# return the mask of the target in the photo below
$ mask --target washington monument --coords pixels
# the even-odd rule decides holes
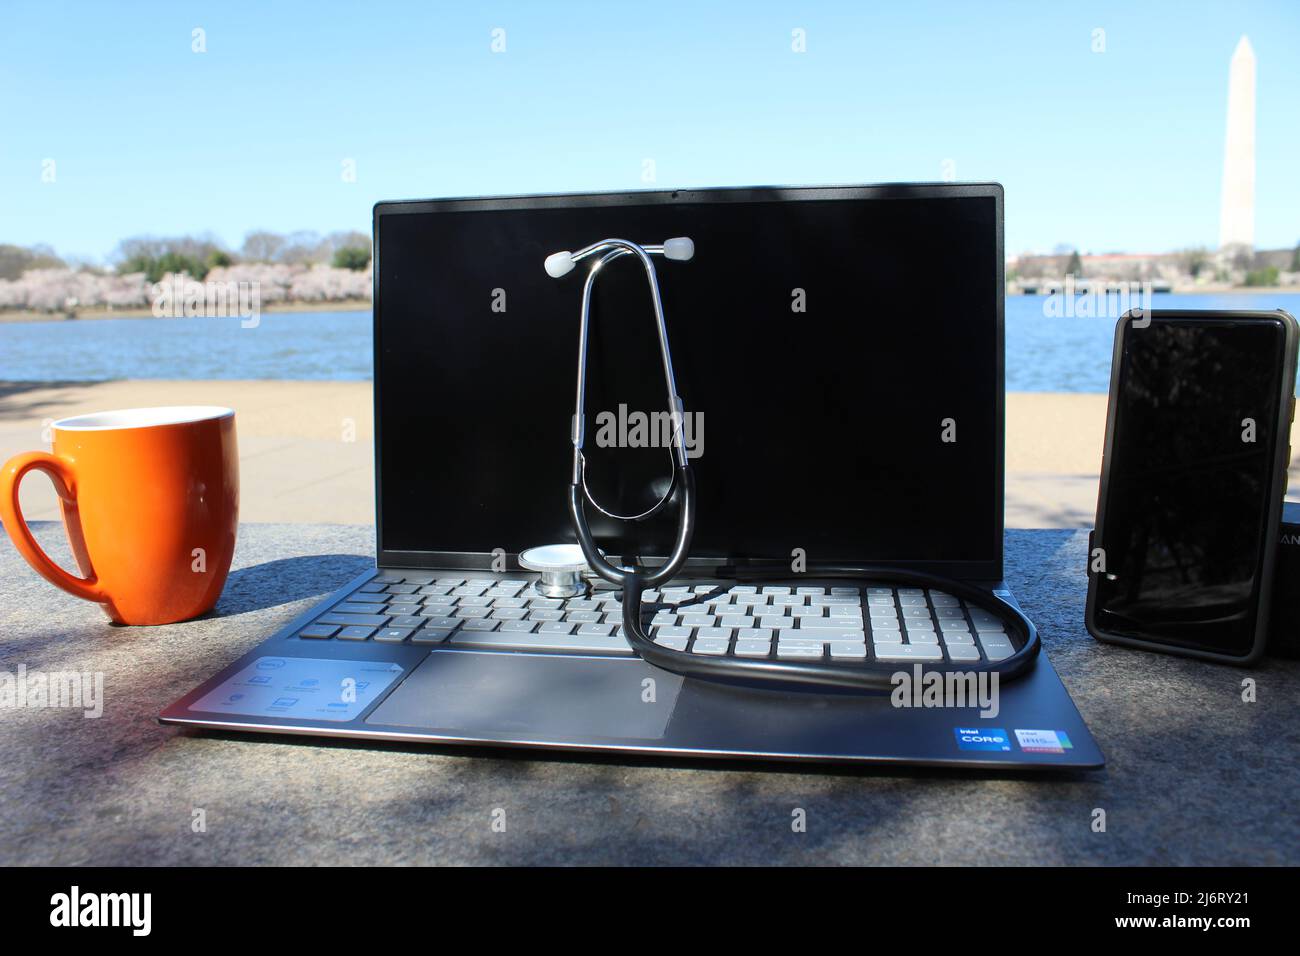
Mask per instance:
[[[1255,109],[1256,59],[1249,39],[1243,35],[1236,47],[1230,63],[1221,207],[1220,247],[1241,246],[1254,248],[1255,162]]]

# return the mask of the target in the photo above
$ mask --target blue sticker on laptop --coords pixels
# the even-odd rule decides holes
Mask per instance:
[[[1021,750],[1027,753],[1045,753],[1062,754],[1069,749],[1073,749],[1073,745],[1065,731],[1060,730],[1016,729],[1015,734]]]
[[[1007,752],[1011,750],[1009,737],[1005,729],[999,728],[969,728],[957,727],[954,731],[959,748],[963,750]]]
[[[257,717],[275,717],[344,722],[358,717],[404,672],[401,665],[391,662],[282,657],[261,657],[246,666],[188,707],[190,711]]]

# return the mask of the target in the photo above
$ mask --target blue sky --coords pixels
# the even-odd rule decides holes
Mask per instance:
[[[1090,251],[1162,251],[1217,242],[1228,61],[1240,35],[1248,33],[1258,57],[1257,245],[1293,246],[1300,230],[1300,3],[712,3],[708,2],[354,3],[71,3],[6,1],[0,20],[0,242],[48,243],[61,253],[102,261],[124,236],[210,233],[235,248],[250,229],[366,230],[375,200],[457,195],[709,185],[937,180],[950,167],[961,180],[999,180],[1007,189],[1007,253],[1071,244]],[[195,27],[205,30],[207,53],[191,52]],[[790,50],[795,28],[806,30],[807,52]],[[505,30],[505,53],[491,52],[493,28]],[[1093,29],[1105,29],[1105,53],[1091,52]],[[55,182],[41,182],[47,159],[54,159]],[[646,159],[653,159],[656,181],[642,181]],[[355,162],[355,182],[342,175],[348,160]]]

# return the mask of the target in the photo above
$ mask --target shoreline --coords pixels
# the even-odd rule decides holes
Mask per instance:
[[[171,318],[154,316],[150,308],[115,309],[101,307],[80,311],[74,316],[58,313],[23,311],[0,311],[0,323],[33,323],[135,318]],[[261,308],[261,314],[282,313],[370,311],[372,307],[369,299],[339,300],[316,302],[285,302],[269,304]]]
[[[0,323],[34,323],[134,318],[156,318],[149,308],[116,309],[100,307],[79,312],[73,316],[57,313],[23,311],[0,311]],[[261,309],[262,314],[286,313],[371,311],[373,303],[368,299],[313,302],[285,302],[269,304]],[[1277,286],[1259,287],[1237,286],[1211,287],[1197,286],[1182,288],[1177,287],[1164,294],[1185,295],[1300,295],[1300,286]],[[1006,292],[1006,298],[1049,298],[1049,294],[1037,293]]]
[[[371,381],[215,380],[124,379],[101,382],[0,382],[0,462],[23,451],[48,448],[48,423],[67,416],[106,409],[181,404],[229,406],[236,409],[243,521],[372,524],[375,518],[372,389]],[[1105,393],[1009,392],[1006,398],[1005,439],[1005,519],[1007,527],[1090,528],[1095,514],[1107,402]],[[19,492],[27,518],[59,520],[58,500],[49,481],[24,481]],[[1292,426],[1292,445],[1300,448],[1300,426]],[[1300,480],[1300,462],[1291,471],[1293,482]]]

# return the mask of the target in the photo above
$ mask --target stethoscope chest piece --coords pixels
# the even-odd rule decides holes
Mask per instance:
[[[531,548],[519,554],[518,563],[524,569],[539,572],[541,578],[534,586],[540,594],[550,598],[570,598],[585,594],[589,587],[583,576],[590,568],[581,547],[576,544],[554,544]]]

